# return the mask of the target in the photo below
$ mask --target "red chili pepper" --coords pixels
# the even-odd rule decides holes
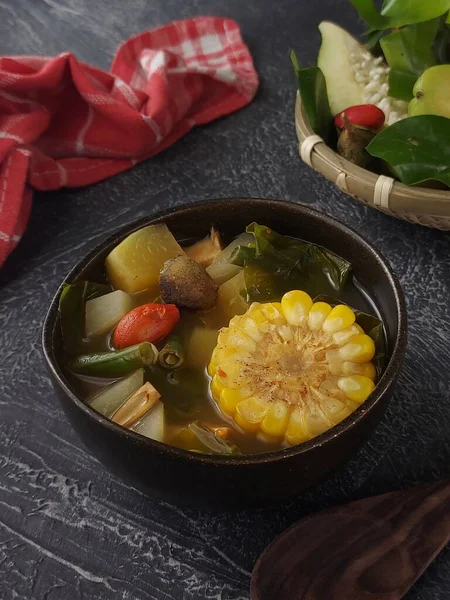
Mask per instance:
[[[345,126],[344,119],[344,115],[352,125],[362,127],[376,131],[382,127],[385,121],[385,116],[383,111],[375,105],[369,104],[359,105],[349,107],[334,117],[334,122],[337,128],[341,129]]]
[[[155,343],[167,336],[181,318],[177,307],[172,304],[164,304],[148,303],[140,306],[127,313],[120,321],[116,327],[113,337],[113,343],[116,348],[120,349],[147,341]]]

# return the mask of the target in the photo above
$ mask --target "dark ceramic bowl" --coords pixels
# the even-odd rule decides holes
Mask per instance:
[[[350,261],[356,276],[375,301],[382,315],[387,333],[389,362],[374,392],[366,402],[338,426],[302,445],[264,454],[230,457],[195,454],[148,439],[114,424],[94,411],[77,396],[62,366],[63,354],[58,309],[60,288],[52,301],[43,328],[43,349],[55,387],[66,415],[88,448],[111,470],[140,489],[173,502],[195,505],[255,505],[280,501],[296,495],[327,477],[346,461],[369,438],[384,412],[401,368],[406,345],[406,312],[403,295],[398,281],[387,262],[374,247],[349,228],[327,216],[300,205],[275,200],[255,199],[229,199],[190,204],[126,225],[81,260],[66,277],[65,282],[101,278],[105,256],[128,234],[146,225],[164,221],[178,239],[203,237],[212,224],[230,237],[237,235],[252,221],[262,222],[281,233],[300,237],[327,247]]]

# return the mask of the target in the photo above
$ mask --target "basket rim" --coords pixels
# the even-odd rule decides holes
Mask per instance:
[[[450,218],[450,190],[437,190],[416,186],[409,186],[398,181],[394,180],[390,199],[401,198],[403,202],[409,199],[415,203],[415,208],[411,211],[417,214],[430,215]],[[360,184],[368,185],[374,189],[379,175],[354,164],[342,157],[324,142],[320,142],[313,147],[312,155],[316,154],[322,161],[335,170],[336,177],[343,172]],[[315,134],[310,124],[302,103],[300,94],[297,90],[295,106],[295,120],[297,136],[300,143],[306,138]],[[365,201],[377,208],[372,200],[366,198]],[[320,169],[314,166],[316,170],[325,176]],[[395,206],[389,206],[390,210],[396,210]],[[416,211],[420,204],[421,212]]]

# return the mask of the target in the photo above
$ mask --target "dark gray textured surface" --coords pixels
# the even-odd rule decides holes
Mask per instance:
[[[303,63],[313,62],[318,45],[317,22],[325,17],[357,30],[356,19],[344,0],[308,1],[176,0],[3,0],[0,4],[0,53],[55,54],[71,49],[81,59],[107,69],[117,44],[132,33],[178,18],[202,14],[221,14],[238,19],[262,77],[261,89],[253,104],[240,112],[189,134],[172,149],[124,174],[89,188],[36,195],[30,224],[22,243],[0,274],[0,600],[110,600],[246,600],[250,573],[257,556],[273,537],[304,514],[343,501],[448,475],[450,448],[449,335],[450,235],[392,219],[367,209],[347,198],[299,161],[292,115],[295,89],[287,56],[289,47],[295,47]],[[310,204],[356,228],[378,245],[391,261],[405,289],[410,317],[409,349],[397,393],[375,436],[346,469],[322,487],[287,505],[229,515],[200,512],[153,501],[115,479],[85,452],[60,410],[43,365],[40,347],[40,329],[46,306],[67,270],[87,251],[120,224],[161,208],[191,200],[230,195],[273,196]],[[444,551],[406,598],[410,600],[447,600],[450,596],[450,550]]]

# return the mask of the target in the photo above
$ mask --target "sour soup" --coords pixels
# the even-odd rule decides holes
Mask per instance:
[[[80,282],[66,286],[61,294],[60,311],[67,370],[75,388],[90,406],[119,425],[156,440],[195,452],[225,454],[261,453],[305,442],[334,426],[354,411],[372,392],[383,368],[384,332],[375,304],[353,275],[349,263],[329,250],[305,241],[281,235],[264,226],[252,222],[240,236],[225,245],[215,228],[202,241],[178,243],[164,224],[146,226],[128,236],[105,259],[104,283]]]

